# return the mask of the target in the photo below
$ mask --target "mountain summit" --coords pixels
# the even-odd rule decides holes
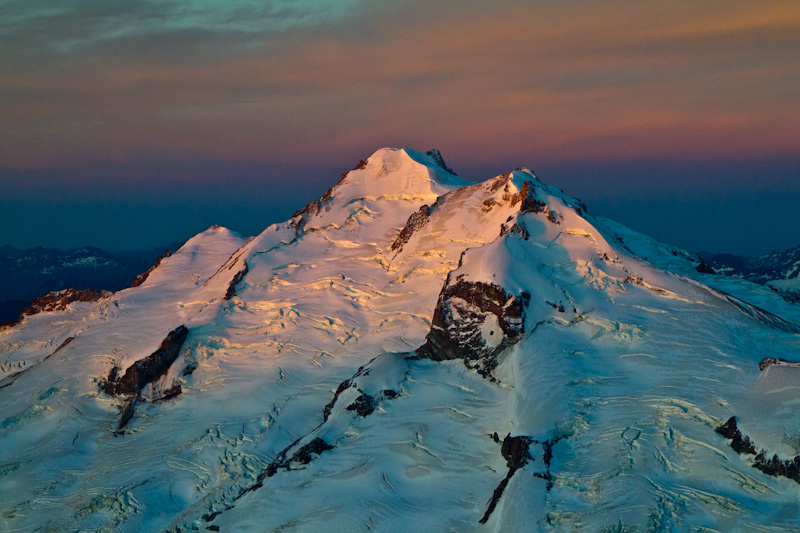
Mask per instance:
[[[753,529],[798,527],[796,494],[800,477],[800,420],[795,409],[800,363],[800,310],[764,287],[707,273],[700,258],[587,212],[586,206],[522,168],[475,184],[455,176],[439,153],[385,148],[362,161],[321,198],[250,239],[218,226],[199,234],[158,265],[142,284],[94,302],[75,302],[63,311],[40,313],[0,332],[0,525],[7,530],[262,530],[343,531],[358,523],[370,530],[472,531]]]

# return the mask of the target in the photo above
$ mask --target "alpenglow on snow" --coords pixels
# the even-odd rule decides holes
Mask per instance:
[[[800,528],[800,419],[796,407],[800,390],[800,309],[764,286],[708,273],[698,257],[591,214],[583,203],[545,184],[524,168],[473,184],[452,173],[439,153],[385,148],[362,161],[321,198],[250,239],[217,225],[195,236],[130,288],[31,316],[0,332],[0,529],[5,531],[104,530],[139,531],[352,531],[548,531],[778,530]]]

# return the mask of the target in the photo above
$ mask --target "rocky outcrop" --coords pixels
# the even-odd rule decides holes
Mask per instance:
[[[482,525],[486,523],[495,509],[507,485],[516,472],[535,460],[530,451],[531,445],[541,445],[541,460],[543,471],[533,472],[533,476],[547,481],[546,487],[548,491],[552,488],[552,477],[550,473],[550,465],[553,455],[552,448],[562,437],[557,437],[541,442],[536,440],[531,437],[523,435],[512,437],[508,434],[503,440],[501,447],[501,454],[507,462],[508,472],[506,476],[495,489],[486,511],[479,521]],[[495,442],[500,442],[498,434],[494,432],[492,436]]]
[[[433,149],[426,152],[425,151],[425,155],[431,157],[438,166],[453,175],[457,175],[451,168],[447,166],[439,150],[437,149]]]
[[[353,376],[339,384],[332,399],[323,409],[323,422],[282,450],[258,475],[254,483],[241,489],[221,509],[205,514],[202,518],[208,523],[224,512],[233,509],[237,501],[247,494],[261,489],[267,479],[272,477],[280,472],[298,470],[309,464],[325,452],[335,449],[337,444],[343,437],[324,429],[328,424],[335,405],[342,400],[342,396],[351,389],[359,394],[352,400],[352,394],[348,395],[350,403],[338,413],[341,415],[348,411],[354,412],[360,417],[364,418],[373,414],[381,403],[386,400],[393,400],[401,395],[393,389],[384,389],[368,394],[359,387],[360,380],[368,377],[374,368],[373,363],[381,357],[389,357],[396,354],[384,354],[373,359],[359,368]],[[324,434],[328,440],[323,439],[319,434]],[[402,361],[407,360],[403,354]]]
[[[25,316],[30,316],[38,313],[65,310],[72,302],[93,302],[109,296],[113,293],[106,291],[99,291],[92,289],[77,290],[73,287],[59,291],[54,291],[35,299],[31,302],[30,306],[23,310],[21,318]]]
[[[426,224],[431,214],[431,208],[427,205],[423,205],[420,209],[409,217],[405,225],[391,246],[391,251],[395,251],[400,252],[404,246],[415,232]]]
[[[188,335],[189,329],[182,325],[169,333],[157,350],[148,356],[135,362],[120,376],[120,370],[116,366],[112,368],[107,379],[101,383],[102,390],[111,396],[126,396],[118,426],[120,430],[124,428],[133,415],[136,402],[145,387],[164,376],[180,354],[180,350]],[[176,383],[162,390],[156,399],[163,399],[177,395],[181,392],[180,385]]]
[[[543,213],[549,221],[555,224],[560,224],[559,218],[548,206],[545,202],[537,199],[535,195],[535,189],[531,181],[525,181],[522,188],[518,194],[520,201],[520,214],[531,213]]]
[[[765,449],[758,450],[754,442],[739,430],[735,417],[731,417],[726,423],[716,429],[716,432],[731,441],[730,445],[733,450],[739,454],[745,454],[754,455],[753,467],[768,475],[776,477],[785,477],[800,483],[800,455],[790,459],[781,460],[775,453],[771,458],[767,458],[768,453]]]
[[[462,358],[467,366],[475,369],[485,377],[489,377],[492,371],[497,365],[497,355],[504,349],[521,339],[524,332],[525,309],[531,295],[525,292],[515,297],[496,284],[466,281],[458,278],[455,284],[450,284],[449,275],[435,308],[430,331],[423,346],[416,350],[419,356],[440,361]]]
[[[529,446],[535,441],[527,436],[520,436],[512,437],[508,434],[502,442],[501,452],[502,456],[506,459],[509,470],[506,476],[500,483],[494,492],[487,509],[483,516],[479,521],[482,524],[486,523],[496,507],[508,483],[515,473],[533,459],[529,451]],[[495,433],[495,441],[499,439]]]
[[[268,465],[265,471],[266,477],[271,477],[281,469],[286,470],[291,470],[299,465],[306,465],[310,463],[314,456],[318,456],[324,452],[335,448],[321,438],[316,437],[294,451],[289,458],[285,455],[291,448],[286,449],[278,458]]]
[[[791,362],[781,358],[765,358],[760,361],[758,366],[760,371],[764,371],[771,366],[781,366],[796,367],[800,367],[800,362]]]
[[[343,182],[352,171],[366,168],[369,159],[363,159],[350,171],[343,172],[340,180],[332,187],[326,191],[320,199],[311,202],[302,208],[294,212],[291,218],[290,223],[298,237],[302,235],[305,231],[305,227],[309,220],[321,212],[330,210],[336,187]]]
[[[112,368],[109,378],[103,383],[103,388],[109,395],[130,394],[138,394],[149,383],[162,376],[177,358],[181,347],[188,336],[188,328],[182,325],[170,332],[162,342],[160,347],[150,355],[137,361],[129,367],[122,376],[118,375],[119,371],[117,367]]]
[[[242,269],[237,272],[232,279],[223,298],[226,300],[230,300],[236,293],[236,287],[239,283],[243,281],[245,277],[249,270],[248,264],[244,260],[244,265]]]
[[[130,286],[135,287],[142,285],[153,271],[157,269],[165,258],[169,257],[174,253],[170,250],[166,250],[165,252],[157,257],[154,264],[149,269],[135,277]]]

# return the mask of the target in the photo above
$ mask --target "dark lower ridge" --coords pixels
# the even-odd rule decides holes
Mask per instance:
[[[278,455],[259,475],[254,484],[246,488],[242,489],[234,499],[234,503],[250,492],[253,492],[263,487],[264,481],[278,473],[280,470],[289,471],[296,469],[301,465],[306,465],[324,452],[336,448],[319,437],[313,439],[306,444],[297,449],[290,457],[289,454],[296,445],[305,437],[301,437],[283,450]],[[224,509],[212,512],[203,516],[204,522],[210,522],[225,511],[233,509],[234,505],[228,505]]]
[[[533,476],[547,481],[546,488],[549,492],[553,485],[550,470],[550,464],[553,456],[552,449],[555,443],[559,441],[562,437],[555,437],[549,440],[541,442],[524,435],[512,437],[508,434],[503,440],[501,447],[501,454],[506,459],[509,470],[506,476],[495,489],[486,511],[479,521],[482,525],[486,523],[495,509],[509,482],[516,472],[534,460],[530,453],[530,446],[534,444],[541,444],[543,449],[542,461],[545,467],[545,473],[535,472]],[[492,437],[495,442],[500,443],[499,435],[495,432]]]
[[[736,453],[755,455],[753,462],[753,467],[768,475],[776,477],[786,477],[800,484],[800,454],[791,459],[781,460],[775,453],[771,458],[767,458],[768,453],[765,449],[758,450],[750,438],[742,434],[738,427],[735,417],[731,417],[726,423],[716,429],[717,433],[731,440],[730,446]]]
[[[310,436],[327,422],[337,401],[343,393],[352,387],[360,393],[344,410],[349,411],[354,411],[361,417],[366,417],[372,414],[383,400],[392,400],[400,396],[400,393],[392,389],[384,389],[375,395],[368,394],[357,388],[355,381],[358,377],[368,376],[370,372],[368,365],[378,357],[359,367],[357,371],[351,378],[344,381],[338,386],[333,398],[323,409],[323,422],[308,433],[283,449],[269,465],[258,475],[254,484],[241,490],[232,500],[236,502],[248,493],[253,492],[263,487],[265,480],[272,477],[281,471],[299,470],[327,451],[335,449],[335,444],[330,443],[319,437],[315,437],[305,444],[298,447],[299,443]],[[234,508],[235,503],[230,503],[222,509],[205,514],[202,518],[206,522],[210,522],[224,512]]]

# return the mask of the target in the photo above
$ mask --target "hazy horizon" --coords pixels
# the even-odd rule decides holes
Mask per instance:
[[[239,0],[222,5],[161,1],[142,4],[10,1],[0,7],[0,207],[0,244],[70,248],[89,244],[109,249],[147,248],[186,238],[216,223],[250,236],[320,196],[345,171],[380,147],[438,148],[457,173],[473,181],[486,179],[520,166],[531,166],[544,181],[586,201],[592,211],[685,249],[755,255],[800,244],[800,97],[800,13],[793,2],[660,3],[444,2],[255,2]]]

